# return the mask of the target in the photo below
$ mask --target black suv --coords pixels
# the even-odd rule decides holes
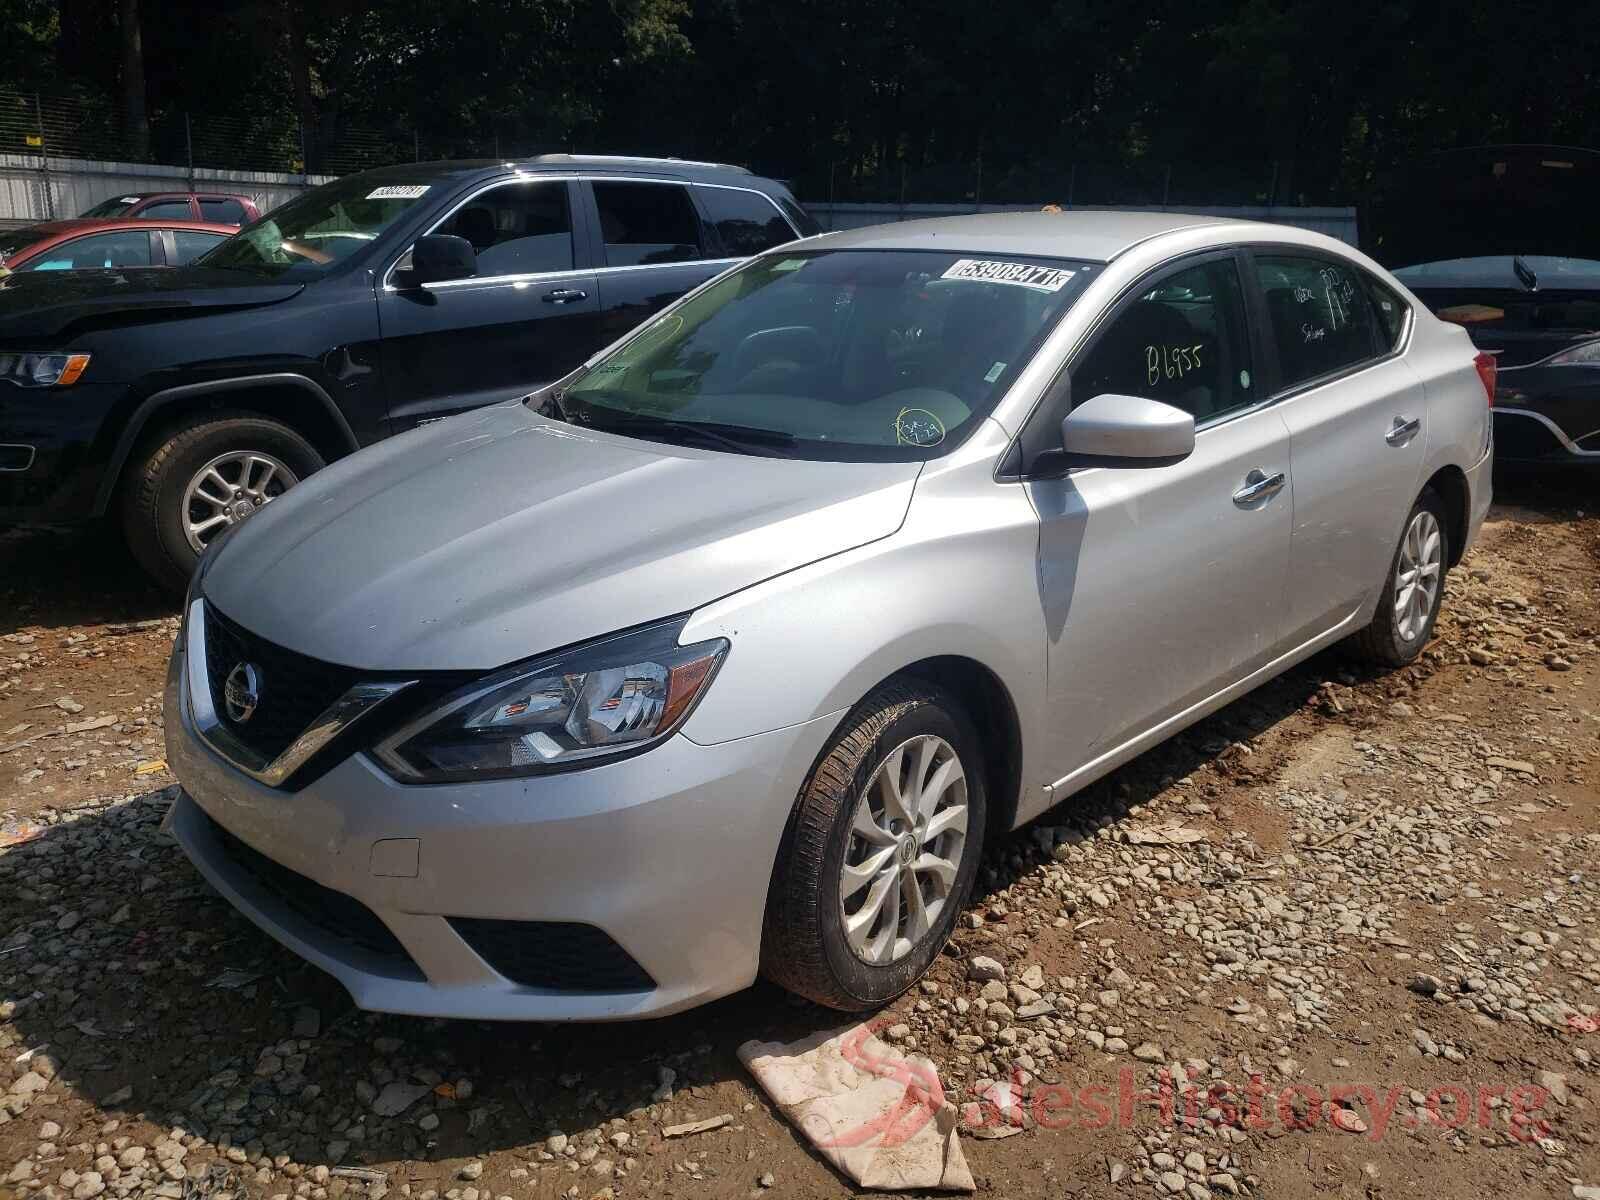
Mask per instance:
[[[0,526],[118,515],[136,558],[159,580],[180,587],[207,541],[330,460],[429,420],[522,395],[565,374],[655,311],[740,259],[819,230],[783,185],[736,167],[662,159],[550,155],[520,163],[451,162],[397,166],[343,178],[296,197],[183,269],[24,273],[0,278]]]

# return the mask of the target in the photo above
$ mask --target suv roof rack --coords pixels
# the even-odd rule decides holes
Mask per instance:
[[[620,155],[555,153],[538,155],[532,160],[539,162],[601,163],[619,165],[642,164],[664,164],[676,166],[726,170],[751,175],[749,168],[732,164],[667,157]]]

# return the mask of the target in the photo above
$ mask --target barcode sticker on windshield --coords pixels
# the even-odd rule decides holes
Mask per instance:
[[[423,196],[429,189],[430,185],[389,185],[375,188],[365,197],[370,200],[399,199],[417,199]]]
[[[1043,267],[1022,263],[986,260],[959,259],[944,273],[941,278],[970,280],[993,283],[1011,284],[1053,293],[1061,290],[1076,274],[1071,270]]]

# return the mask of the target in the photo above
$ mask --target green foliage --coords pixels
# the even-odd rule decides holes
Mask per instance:
[[[1499,140],[1600,144],[1600,107],[1595,102],[1600,26],[1581,4],[1424,0],[1218,0],[1202,5],[1182,0],[514,0],[145,0],[144,34],[151,119],[228,116],[251,125],[262,145],[305,147],[314,168],[344,169],[379,158],[588,149],[738,160],[795,181],[808,197],[1031,200],[1355,200],[1389,167],[1437,148]],[[105,0],[0,0],[0,79],[8,86],[116,88],[118,36]]]

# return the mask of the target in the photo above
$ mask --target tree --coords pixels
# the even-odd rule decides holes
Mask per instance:
[[[150,131],[146,101],[145,64],[139,10],[139,0],[120,0],[119,27],[122,55],[121,89],[123,103],[124,127],[130,158],[143,159],[149,156]]]

